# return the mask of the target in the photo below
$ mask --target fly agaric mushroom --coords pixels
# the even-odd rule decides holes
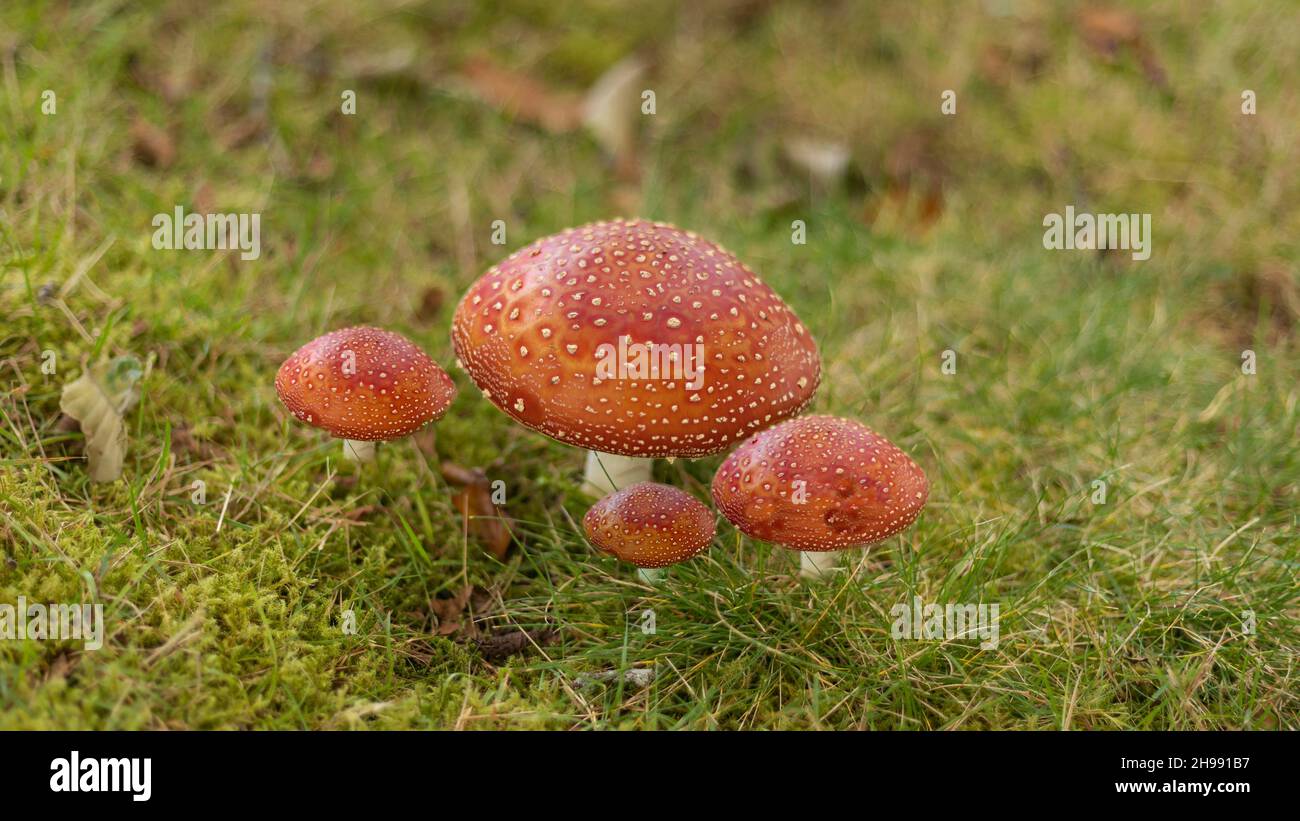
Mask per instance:
[[[275,382],[279,397],[296,418],[344,440],[344,456],[362,462],[374,461],[375,442],[402,438],[443,415],[457,394],[450,376],[412,342],[395,333],[371,327],[351,327],[327,333],[302,346],[281,365]]]
[[[656,570],[688,559],[707,548],[716,532],[716,517],[705,505],[692,496],[675,487],[651,482],[643,482],[632,485],[598,500],[584,516],[583,525],[588,538],[600,549],[637,566],[643,581],[658,581],[659,575]]]
[[[653,457],[697,457],[719,452],[753,433],[799,413],[810,401],[819,383],[820,359],[812,336],[780,297],[732,254],[693,233],[659,222],[615,220],[570,229],[534,242],[487,271],[464,295],[454,315],[452,335],[458,360],[487,398],[520,424],[568,444],[588,449],[585,484],[600,495],[649,478]]]
[[[816,578],[834,567],[833,551],[880,541],[907,529],[916,519],[928,498],[928,482],[922,469],[894,444],[855,420],[815,414],[789,420],[760,433],[741,444],[719,467],[712,484],[712,497],[722,514],[748,536],[801,551],[801,575]]]

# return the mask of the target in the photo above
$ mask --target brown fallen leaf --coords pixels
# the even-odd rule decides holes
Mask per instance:
[[[1135,13],[1130,10],[1092,6],[1081,10],[1078,16],[1079,33],[1089,47],[1099,54],[1111,57],[1116,56],[1122,46],[1128,45],[1140,38],[1142,29]]]
[[[501,517],[501,512],[493,502],[491,484],[486,475],[481,471],[468,469],[453,463],[444,462],[441,466],[443,475],[449,484],[458,485],[462,488],[452,496],[452,502],[466,523],[467,530],[496,558],[503,559],[509,548],[511,536]]]
[[[583,116],[583,101],[580,95],[556,89],[526,74],[502,67],[486,56],[471,58],[463,67],[461,76],[469,87],[479,98],[508,116],[542,128],[553,133],[562,133],[574,130],[581,124]]]
[[[452,635],[459,632],[463,629],[461,618],[475,588],[471,585],[464,585],[451,596],[446,598],[436,598],[431,600],[429,609],[436,618],[438,622],[434,632],[438,635],[445,636]],[[473,622],[469,621],[469,625],[473,630]]]
[[[176,149],[174,141],[167,131],[138,116],[132,125],[131,132],[133,154],[137,161],[149,167],[164,169],[172,165],[176,158]]]
[[[62,679],[66,679],[75,667],[77,663],[66,651],[56,656],[49,666],[46,673],[45,680],[50,681]]]
[[[411,437],[417,448],[429,464],[436,466],[440,463],[436,448],[436,425],[428,425],[415,432]]]
[[[1148,81],[1162,91],[1170,91],[1166,72],[1143,33],[1140,21],[1137,14],[1127,9],[1093,6],[1082,9],[1077,18],[1078,31],[1087,46],[1100,57],[1108,62],[1116,61],[1124,49],[1132,52]]]
[[[226,150],[234,150],[242,148],[260,139],[267,132],[267,120],[264,114],[258,114],[250,113],[231,121],[218,132],[218,141]]]
[[[904,226],[922,232],[928,230],[942,216],[944,208],[944,190],[949,174],[940,137],[932,130],[921,128],[906,132],[895,141],[886,154],[883,164],[885,185],[866,201],[863,212],[864,221],[871,226],[887,214],[891,219]]]
[[[380,508],[376,505],[363,505],[349,509],[343,513],[344,517],[354,522],[362,520]]]
[[[1016,82],[1031,80],[1041,74],[1049,59],[1051,52],[1045,35],[1036,29],[1026,28],[1017,32],[1010,37],[988,44],[981,53],[979,63],[980,74],[988,81],[998,85],[1007,86]]]
[[[429,322],[436,319],[445,301],[445,290],[439,286],[435,285],[426,288],[421,295],[420,303],[416,310],[415,315],[417,319],[423,322]]]
[[[189,425],[183,421],[173,425],[171,432],[171,448],[173,452],[185,456],[194,456],[203,461],[213,459],[213,449],[210,444],[195,437]]]
[[[318,151],[310,158],[301,170],[301,175],[309,181],[318,183],[326,181],[334,175],[336,166],[332,157],[326,152]]]
[[[216,210],[215,205],[215,195],[211,185],[205,180],[200,183],[196,189],[192,197],[193,207],[193,212],[198,213],[212,213]]]
[[[501,661],[511,656],[526,652],[536,647],[544,647],[553,643],[558,637],[558,632],[553,628],[548,627],[530,630],[509,630],[492,634],[474,642],[478,650],[485,660],[491,662]]]
[[[480,471],[475,470],[450,462],[440,464],[441,471],[445,480],[452,484],[461,486],[475,483],[486,476]]]
[[[449,595],[432,599],[425,613],[426,618],[431,614],[435,619],[434,634],[446,636],[462,642],[476,640],[483,634],[479,626],[492,617],[497,610],[497,599],[489,589],[479,586],[465,585]]]

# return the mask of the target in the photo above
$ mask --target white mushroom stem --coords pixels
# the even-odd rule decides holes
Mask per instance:
[[[641,581],[650,585],[656,585],[663,581],[667,575],[667,570],[664,568],[638,568],[637,575]]]
[[[345,460],[352,461],[362,464],[366,464],[375,462],[376,445],[375,441],[356,440],[344,439],[343,444],[343,451]]]
[[[588,451],[585,467],[583,488],[588,494],[599,498],[634,484],[651,480],[653,460],[649,458],[629,457],[592,451]]]
[[[807,579],[822,579],[833,573],[838,568],[838,551],[807,551],[800,553],[800,562],[801,566],[800,577]]]

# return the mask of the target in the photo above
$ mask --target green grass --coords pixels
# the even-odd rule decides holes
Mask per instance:
[[[305,4],[8,0],[0,23],[0,601],[103,602],[110,635],[98,652],[74,642],[0,641],[0,728],[1293,728],[1300,726],[1299,369],[1300,100],[1295,91],[1300,14],[1290,6],[1140,4],[1141,40],[1107,59],[1086,43],[1075,8],[1032,2],[1001,18],[972,3],[941,10],[867,4],[612,4],[406,2]],[[619,213],[669,220],[720,241],[756,269],[816,333],[825,376],[813,409],[861,418],[917,458],[932,479],[931,501],[913,529],[847,561],[849,572],[823,585],[798,580],[798,555],[745,539],[724,522],[712,549],[652,590],[583,539],[580,452],[515,426],[453,368],[447,329],[456,297],[492,263],[536,236]],[[380,470],[350,476],[335,442],[289,419],[271,385],[281,359],[317,333],[362,321],[407,333],[454,373],[462,394],[430,438],[382,448]],[[581,89],[631,51],[648,56],[658,112],[640,123],[639,182],[620,181],[583,131],[554,133],[517,121],[465,91],[462,67],[480,54],[556,87]],[[89,483],[78,434],[60,426],[59,393],[89,359],[127,353],[148,363],[122,481]],[[1153,214],[1152,259],[1042,249],[1042,217],[1067,206]],[[152,249],[150,219],[179,203],[193,211],[261,211],[263,258]],[[512,553],[497,562],[465,534],[436,461],[481,468],[506,482]],[[892,639],[890,608],[919,594],[926,603],[988,602],[1001,605],[1000,644]],[[818,187],[780,158],[783,137],[813,134],[851,147],[854,170],[842,185]],[[175,163],[155,169],[133,156],[131,126],[140,117],[172,133]],[[703,497],[720,457],[658,465],[659,477]],[[579,675],[658,665],[649,688],[577,684]],[[434,614],[468,584],[475,622],[454,630]],[[473,638],[523,629],[522,652],[507,656]],[[932,188],[942,189],[942,212],[928,228],[917,213]],[[239,140],[231,129],[267,111],[262,134]],[[429,288],[445,296],[434,316],[416,310]],[[358,91],[357,116],[338,113],[343,89]],[[939,115],[940,93],[958,91],[957,116]],[[790,243],[791,220],[807,221],[807,245]],[[1257,92],[1258,115],[1240,113],[1243,88]],[[507,245],[488,242],[494,219],[507,222]],[[41,114],[42,90],[57,92],[57,114]],[[1258,373],[1241,373],[1242,350],[1256,351]],[[942,351],[957,352],[957,374],[940,372]],[[41,374],[44,350],[57,353],[58,374]],[[207,504],[191,503],[193,481],[206,482]],[[1096,479],[1107,481],[1106,504],[1091,502]],[[1257,633],[1242,635],[1245,610],[1256,613]],[[642,633],[643,611],[654,610],[657,632]],[[1142,64],[1153,53],[1168,85]]]

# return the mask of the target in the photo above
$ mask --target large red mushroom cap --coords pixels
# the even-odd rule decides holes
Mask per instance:
[[[877,542],[903,531],[914,522],[928,499],[928,483],[922,468],[891,442],[855,420],[829,416],[815,415],[792,419],[760,433],[740,445],[721,465],[712,482],[712,497],[722,514],[746,535],[801,551],[828,551]]]
[[[596,451],[634,457],[694,457],[719,452],[755,432],[800,412],[810,401],[819,382],[820,360],[813,337],[780,297],[732,254],[699,236],[664,223],[618,220],[590,224],[538,240],[489,270],[466,292],[455,313],[452,332],[457,357],[474,382],[494,404],[521,424],[566,443]]]
[[[452,378],[417,346],[398,334],[371,327],[350,327],[319,336],[299,349],[284,362],[276,377],[277,394],[295,417],[340,438],[360,441],[397,439],[414,432],[425,424],[442,417],[457,393]]]
[[[641,568],[658,568],[685,561],[707,548],[716,532],[716,517],[703,503],[681,490],[671,486],[642,481],[600,499],[589,509],[582,522],[589,540],[600,549]]]

